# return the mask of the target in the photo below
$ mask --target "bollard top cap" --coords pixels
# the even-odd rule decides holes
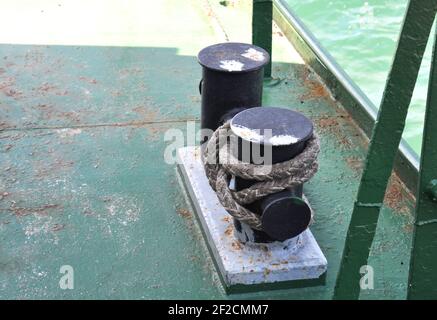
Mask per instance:
[[[258,70],[266,65],[270,60],[269,54],[263,49],[254,45],[242,43],[227,42],[225,43],[221,43],[209,46],[201,50],[198,55],[198,61],[203,67],[217,71],[224,72],[246,72]]]
[[[275,200],[265,208],[262,214],[262,227],[264,232],[274,239],[282,241],[295,237],[307,229],[311,221],[312,214],[311,209],[305,201],[297,197],[289,196],[285,196]]]
[[[313,133],[313,125],[310,119],[298,112],[283,108],[273,107],[255,107],[244,110],[233,117],[231,121],[231,129],[234,134],[244,140],[254,143],[275,146],[291,146],[305,142],[310,139]]]

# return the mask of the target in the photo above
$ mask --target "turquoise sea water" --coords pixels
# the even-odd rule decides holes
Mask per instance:
[[[358,0],[300,0],[286,0],[291,8],[307,26],[321,43],[349,75],[367,95],[375,105],[379,106],[384,88],[386,79],[391,65],[407,4],[407,0],[370,0],[366,1]],[[412,100],[403,137],[418,154],[420,152],[422,139],[423,121],[426,98],[432,47],[432,41],[429,41]]]

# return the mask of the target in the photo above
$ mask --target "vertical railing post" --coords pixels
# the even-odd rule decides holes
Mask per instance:
[[[379,215],[388,181],[392,171],[393,163],[401,138],[408,109],[420,66],[437,8],[437,0],[410,0],[408,5],[391,70],[388,77],[377,119],[373,131],[365,165],[345,242],[342,260],[337,279],[334,295],[334,299],[358,299],[360,292],[360,268],[367,263],[370,250],[374,237]]]
[[[416,208],[415,229],[413,237],[413,243],[411,255],[410,272],[408,291],[408,299],[437,299],[437,36],[434,40],[433,56],[429,80],[423,136],[419,181],[416,204]]]
[[[270,57],[272,57],[272,30],[273,8],[273,0],[253,0],[252,28],[252,43],[264,49],[269,53]],[[271,77],[271,59],[269,63],[264,68],[264,77]]]

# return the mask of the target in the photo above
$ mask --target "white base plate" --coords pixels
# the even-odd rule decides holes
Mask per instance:
[[[249,285],[293,280],[314,279],[319,278],[327,269],[327,261],[310,230],[308,229],[299,236],[299,246],[286,246],[286,242],[277,242],[269,244],[258,244],[244,245],[235,238],[232,217],[228,214],[220,203],[215,193],[208,183],[200,157],[200,147],[193,147],[178,148],[178,163],[197,214],[216,262],[225,284],[229,287],[240,284]]]

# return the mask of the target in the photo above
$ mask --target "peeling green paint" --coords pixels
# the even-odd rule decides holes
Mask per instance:
[[[159,4],[176,12],[175,26],[168,27],[157,19],[153,10],[142,11],[140,17],[154,22],[168,38],[152,37],[150,46],[125,47],[115,46],[0,45],[1,90],[0,115],[0,297],[12,299],[110,298],[187,299],[331,299],[349,221],[367,147],[367,141],[343,108],[292,48],[283,48],[283,37],[274,35],[273,52],[290,52],[299,59],[285,60],[275,53],[271,75],[279,80],[276,86],[266,86],[263,97],[265,105],[289,107],[303,113],[314,121],[322,146],[319,172],[305,187],[305,193],[315,211],[315,221],[311,228],[329,263],[325,285],[302,288],[289,288],[278,286],[277,290],[225,295],[189,203],[179,182],[176,167],[163,161],[165,131],[172,128],[186,130],[186,122],[198,119],[200,107],[197,85],[201,74],[195,55],[204,45],[223,40],[213,29],[210,18],[197,1],[187,2],[164,0]],[[402,187],[396,197],[399,207],[387,204],[382,207],[369,260],[375,271],[375,290],[360,291],[361,299],[405,299],[411,240],[411,208],[413,204]],[[71,264],[75,271],[75,290],[59,289],[60,265]],[[218,13],[217,5],[240,21],[250,21],[250,12],[212,2],[212,9]],[[251,28],[226,30],[233,41]],[[149,35],[138,34],[146,43]],[[180,21],[176,17],[191,17]],[[186,36],[180,39],[178,32]]]

